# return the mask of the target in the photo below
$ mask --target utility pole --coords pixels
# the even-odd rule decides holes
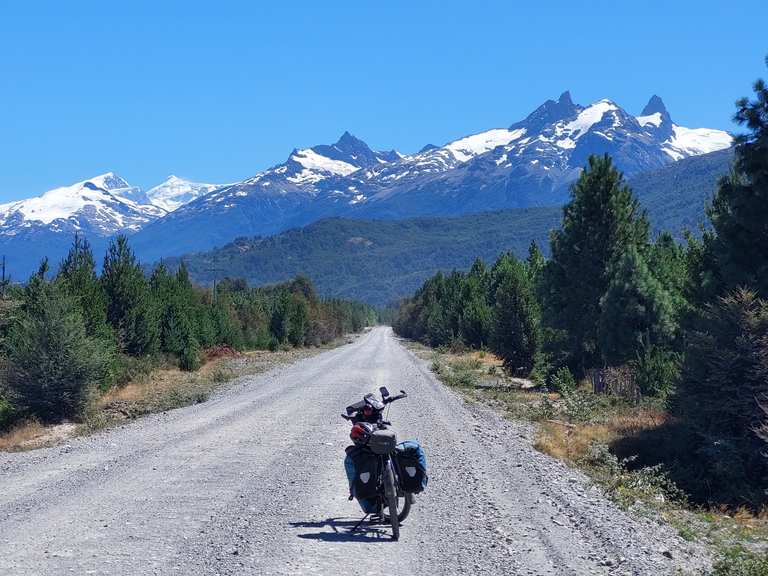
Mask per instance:
[[[6,278],[6,257],[4,254],[2,257],[2,278],[0,281],[0,298],[5,298],[5,292],[7,283]]]
[[[217,266],[217,260],[216,251],[213,254],[213,266],[207,269],[207,270],[213,274],[212,303],[215,305],[217,301],[217,273],[221,271]]]

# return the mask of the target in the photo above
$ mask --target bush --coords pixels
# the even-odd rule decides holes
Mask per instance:
[[[612,453],[605,444],[594,444],[584,460],[586,464],[601,473],[609,495],[622,504],[627,506],[639,499],[643,500],[668,501],[675,502],[685,505],[687,501],[687,496],[669,477],[665,468],[662,464],[630,470],[629,465],[634,461],[635,457],[620,459]]]
[[[113,386],[122,386],[131,382],[148,377],[157,364],[157,357],[146,356],[138,357],[129,356],[118,352],[110,355],[108,370],[108,375],[101,387],[102,391],[106,391]]]
[[[562,394],[564,407],[563,410],[564,414],[569,421],[576,422],[590,422],[595,419],[599,408],[599,402],[597,397],[590,392],[586,392],[574,389],[570,389]]]
[[[665,399],[674,389],[679,379],[680,374],[681,360],[680,354],[657,346],[643,344],[638,352],[635,360],[629,364],[634,373],[635,382],[643,396],[651,396]]]
[[[200,350],[197,341],[191,336],[189,336],[183,348],[179,354],[179,365],[182,370],[189,371],[194,371],[198,370],[201,364],[200,359]]]
[[[10,401],[2,395],[2,392],[0,392],[0,430],[5,430],[13,423],[14,419],[15,410]]]
[[[565,394],[576,390],[576,383],[575,379],[570,371],[567,367],[560,367],[552,376],[550,382],[550,388],[554,391]]]
[[[92,393],[107,375],[107,361],[104,344],[100,341],[86,336],[84,321],[75,302],[71,298],[40,287],[40,293],[35,295],[36,301],[43,305],[24,315],[11,327],[6,345],[8,354],[8,384],[20,412],[37,417],[44,422],[56,422],[64,419],[79,418],[83,415]]]
[[[708,574],[711,576],[765,576],[768,572],[768,555],[764,554],[760,555],[748,552],[738,547],[727,550],[719,560],[715,564],[712,571]]]

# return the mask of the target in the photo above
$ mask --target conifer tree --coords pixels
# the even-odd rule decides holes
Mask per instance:
[[[505,254],[497,262],[493,270],[494,321],[493,327],[492,350],[503,359],[505,367],[514,375],[527,376],[533,368],[540,344],[540,313],[532,281],[524,263],[518,260],[511,254]]]
[[[579,372],[599,364],[601,358],[597,335],[597,325],[600,314],[600,301],[609,285],[609,264],[630,246],[643,250],[648,238],[648,223],[636,199],[624,182],[622,174],[615,169],[610,158],[606,156],[590,156],[588,165],[572,188],[570,202],[564,208],[563,227],[552,234],[552,256],[546,267],[545,317],[547,325],[561,333],[563,337],[560,343],[570,366]]]
[[[106,338],[110,337],[106,315],[106,297],[96,272],[95,260],[88,240],[76,234],[72,245],[66,257],[61,263],[56,279],[62,290],[77,301],[84,319],[87,335],[92,336],[96,335]]]
[[[478,257],[467,275],[463,278],[463,282],[460,307],[461,312],[460,323],[460,332],[465,341],[469,346],[479,348],[489,343],[493,317],[493,311],[488,299],[488,274],[485,264]]]
[[[543,277],[543,273],[547,262],[534,239],[532,240],[529,246],[526,262],[527,269],[533,283],[537,291],[537,295],[541,293]]]
[[[690,344],[686,356],[681,383],[673,403],[674,411],[693,438],[686,446],[688,463],[692,469],[687,477],[693,482],[699,498],[753,505],[766,500],[765,487],[768,480],[768,459],[764,456],[765,446],[760,437],[760,429],[767,424],[766,415],[761,406],[768,397],[768,304],[747,289],[739,289],[706,307],[688,336]]]
[[[114,328],[121,348],[130,354],[135,355],[151,354],[157,349],[157,337],[156,320],[146,280],[141,269],[128,245],[126,237],[121,235],[111,242],[105,256],[101,281],[107,300],[107,320]]]
[[[737,137],[734,167],[730,175],[722,179],[712,204],[708,211],[715,234],[709,238],[716,267],[715,274],[719,282],[718,293],[722,294],[738,286],[746,286],[756,290],[761,297],[768,297],[768,228],[765,224],[768,220],[768,88],[762,79],[754,83],[755,100],[744,98],[738,100],[734,121],[747,128],[748,132]]]
[[[610,280],[607,290],[600,303],[600,315],[598,325],[599,345],[605,364],[617,366],[634,359],[643,346],[668,346],[673,337],[676,325],[674,319],[674,308],[671,297],[662,287],[660,282],[652,275],[636,247],[630,245],[623,254],[616,259],[609,268],[608,273]]]
[[[57,422],[63,419],[79,418],[83,413],[93,392],[107,375],[107,358],[102,342],[87,335],[80,309],[75,299],[44,280],[38,275],[26,288],[20,317],[12,324],[5,346],[8,363],[8,385],[15,405],[22,414],[38,417],[45,422]]]

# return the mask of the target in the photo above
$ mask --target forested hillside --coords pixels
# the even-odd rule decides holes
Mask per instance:
[[[468,269],[477,256],[489,262],[509,250],[519,257],[525,254],[531,241],[535,241],[547,254],[549,233],[560,226],[562,212],[558,206],[488,212],[453,218],[423,218],[403,220],[356,220],[332,218],[266,238],[241,238],[214,251],[166,259],[165,264],[174,270],[183,259],[195,281],[209,286],[215,278],[242,277],[256,285],[280,282],[299,274],[307,274],[323,295],[356,299],[377,305],[385,305],[411,293],[427,278],[439,270]],[[728,173],[733,156],[732,148],[681,160],[658,171],[637,176],[628,182],[648,215],[654,234],[666,229],[679,241],[687,228],[698,235],[699,226],[705,221],[705,205],[714,193],[719,178]]]
[[[208,285],[216,278],[241,277],[256,285],[280,282],[302,273],[311,278],[321,295],[350,298],[378,305],[387,304],[414,291],[426,278],[441,269],[468,268],[476,256],[493,260],[502,250],[524,255],[532,239],[545,246],[550,230],[558,228],[561,217],[560,208],[531,208],[473,215],[456,218],[427,218],[421,219],[368,221],[334,218],[320,221],[305,228],[291,230],[269,238],[239,239],[215,251],[166,260],[165,265],[174,270],[182,259],[196,282]]]
[[[705,206],[713,197],[717,189],[718,180],[729,173],[734,156],[733,148],[684,159],[656,171],[642,173],[630,178],[629,184],[641,204],[647,211],[654,232],[668,231],[677,239],[683,239],[683,231],[687,229],[698,234],[699,226],[706,221]]]

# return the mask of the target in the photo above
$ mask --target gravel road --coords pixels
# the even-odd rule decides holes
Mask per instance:
[[[97,574],[112,575],[197,574],[445,575],[462,574],[668,574],[697,568],[705,560],[671,529],[648,519],[632,519],[609,503],[581,474],[532,449],[530,427],[501,420],[493,411],[466,403],[435,380],[427,365],[401,346],[388,328],[375,328],[352,343],[259,376],[243,378],[206,403],[140,419],[122,427],[34,452],[0,455],[0,575]],[[408,391],[410,397],[393,405],[389,415],[401,439],[416,438],[426,449],[430,467],[430,483],[403,526],[400,542],[391,542],[387,530],[371,529],[351,535],[348,530],[362,514],[355,502],[348,502],[343,460],[349,425],[338,416],[343,407],[382,385]]]

